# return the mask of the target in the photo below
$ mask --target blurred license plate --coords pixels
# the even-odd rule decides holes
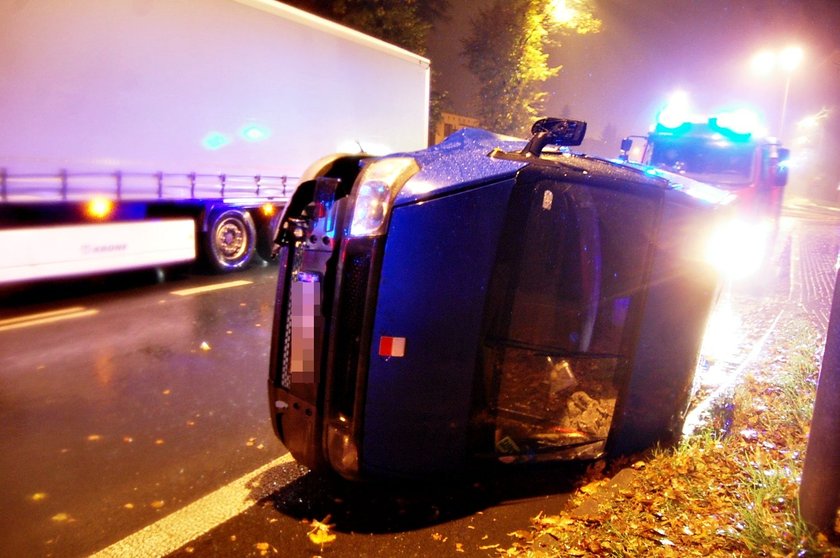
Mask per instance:
[[[291,295],[291,327],[290,370],[292,383],[310,383],[315,381],[316,357],[316,324],[320,315],[320,277],[316,274],[302,272],[297,274],[292,284]]]

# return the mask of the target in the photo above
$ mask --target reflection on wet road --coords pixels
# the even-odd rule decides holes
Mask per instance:
[[[284,451],[271,432],[264,401],[275,273],[262,267],[232,281],[216,277],[196,277],[187,284],[168,284],[41,305],[14,307],[7,300],[0,319],[0,468],[3,486],[0,501],[5,516],[0,524],[0,554],[6,556],[38,555],[77,556],[98,550],[280,456]]]
[[[744,281],[726,284],[708,324],[704,341],[703,356],[697,374],[697,381],[700,393],[686,423],[686,433],[702,425],[707,413],[721,401],[760,352],[767,349],[768,340],[779,322],[804,311],[819,335],[824,336],[827,329],[833,289],[837,271],[835,266],[840,248],[840,212],[798,214],[795,218],[789,215],[782,218],[774,256],[761,271]]]

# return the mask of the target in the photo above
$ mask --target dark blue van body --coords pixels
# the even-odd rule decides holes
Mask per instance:
[[[312,469],[332,470],[349,479],[415,478],[463,472],[482,465],[577,459],[638,450],[678,436],[688,403],[703,330],[716,293],[717,277],[702,257],[704,237],[728,200],[723,192],[680,177],[569,152],[566,148],[526,153],[525,142],[469,128],[424,151],[381,158],[345,157],[323,162],[299,188],[285,213],[277,241],[279,266],[269,383],[271,414],[277,435],[298,461]]]

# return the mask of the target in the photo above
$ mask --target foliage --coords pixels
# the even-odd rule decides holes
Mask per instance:
[[[425,54],[427,50],[427,42],[434,22],[447,18],[449,0],[283,0],[287,3],[319,15],[419,54]]]
[[[546,82],[558,74],[560,67],[550,65],[546,48],[557,41],[551,36],[563,31],[571,31],[581,34],[600,31],[600,24],[580,0],[496,0],[488,8],[481,11],[472,23],[472,32],[463,40],[463,52],[467,60],[467,68],[479,79],[479,117],[484,126],[499,132],[517,135],[525,134],[534,120],[539,117],[548,94],[545,90]]]
[[[840,556],[840,548],[829,543],[823,534],[811,532],[798,513],[798,490],[818,372],[814,335],[799,335],[808,327],[799,322],[789,324],[780,348],[753,370],[736,390],[734,422],[728,433],[708,429],[685,439],[675,448],[660,448],[633,462],[597,463],[581,485],[570,508],[557,515],[537,515],[530,529],[511,533],[517,540],[500,554],[507,556],[792,556]],[[610,468],[621,469],[622,482],[603,473]]]

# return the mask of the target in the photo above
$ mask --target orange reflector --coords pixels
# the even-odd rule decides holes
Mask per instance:
[[[386,357],[404,357],[405,353],[406,338],[402,337],[395,337],[383,336],[380,338],[379,349],[379,355]]]

